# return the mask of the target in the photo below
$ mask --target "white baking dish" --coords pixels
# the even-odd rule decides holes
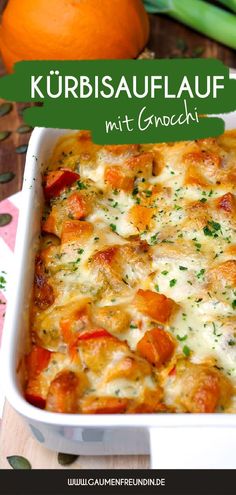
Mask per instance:
[[[17,368],[25,349],[25,341],[28,330],[28,310],[33,277],[34,261],[40,227],[41,210],[43,199],[40,173],[58,137],[69,131],[61,130],[36,128],[32,134],[27,154],[15,254],[15,264],[12,271],[4,333],[2,356],[3,362],[2,372],[7,399],[18,413],[25,418],[34,436],[48,448],[53,450],[88,455],[137,454],[152,454],[152,467],[165,468],[236,468],[236,414],[159,414],[113,415],[75,415],[51,413],[37,408],[27,403],[23,396],[20,377]],[[227,128],[236,128],[236,113],[224,115]]]

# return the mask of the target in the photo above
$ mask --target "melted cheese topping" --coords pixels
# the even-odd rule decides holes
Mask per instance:
[[[39,253],[46,267],[47,281],[54,291],[54,302],[43,309],[34,304],[32,327],[33,341],[52,352],[54,363],[41,373],[44,386],[42,395],[46,397],[50,384],[61,369],[75,369],[86,373],[87,385],[84,397],[116,396],[147,404],[143,398],[147,392],[158,390],[162,406],[172,411],[205,412],[220,411],[235,412],[236,358],[236,200],[235,196],[236,172],[236,131],[231,131],[216,139],[170,144],[117,147],[101,147],[93,144],[87,132],[69,136],[59,141],[50,159],[48,170],[70,168],[80,174],[80,180],[66,188],[47,205],[45,216],[53,214],[55,227],[43,229],[54,236],[44,234]],[[74,332],[79,332],[85,328],[103,328],[116,338],[114,349],[104,356],[97,347],[94,351],[94,359],[100,363],[99,372],[94,364],[86,361],[86,351],[78,347],[79,362],[73,364],[68,357],[68,345],[62,331],[62,319],[70,320]],[[70,242],[63,242],[63,231],[66,221],[79,219],[74,210],[70,210],[68,199],[75,192],[83,196],[88,208],[79,221],[92,225],[92,230]],[[155,364],[139,342],[154,328],[162,328],[174,346],[174,353]],[[165,296],[175,304],[169,317],[163,319],[137,304],[135,299],[140,290]],[[117,372],[117,376],[112,376],[111,370],[119,369],[121,360],[129,357],[137,368],[136,372]],[[86,308],[89,314],[81,323],[80,308]],[[208,386],[211,378],[214,386]]]

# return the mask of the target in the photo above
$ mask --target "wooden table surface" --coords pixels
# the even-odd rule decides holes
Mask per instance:
[[[230,67],[236,67],[236,53],[231,50],[200,35],[172,20],[164,16],[150,15],[151,34],[148,46],[155,53],[157,58],[173,57],[180,56],[184,46],[184,56],[193,56],[198,52],[203,57],[217,57]],[[56,454],[46,450],[32,438],[22,420],[7,403],[6,406],[1,430],[0,449],[0,468],[9,468],[6,457],[13,454],[24,455],[29,458],[32,463],[33,468],[53,468],[58,466]],[[19,144],[27,144],[30,134],[20,135],[15,131],[22,122],[22,118],[19,112],[24,105],[13,105],[13,111],[0,119],[0,132],[5,130],[12,131],[11,135],[4,141],[0,141],[0,172],[11,171],[15,174],[15,178],[10,182],[5,184],[0,184],[0,200],[16,192],[21,189],[25,158],[25,154],[17,154],[15,150]],[[79,468],[149,468],[149,460],[148,456],[98,457],[90,457],[81,457],[71,467]],[[4,68],[0,61],[0,76],[4,74]],[[0,11],[3,4],[6,0],[0,0]]]

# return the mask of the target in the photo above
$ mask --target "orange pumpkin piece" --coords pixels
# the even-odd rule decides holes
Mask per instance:
[[[44,190],[45,198],[48,200],[58,196],[66,187],[70,187],[75,181],[79,180],[80,175],[76,173],[69,169],[62,169],[60,170],[52,171],[45,175],[44,179],[45,183]]]
[[[33,377],[37,376],[39,374],[48,366],[51,355],[51,352],[39,346],[35,345],[34,345],[31,350],[29,354],[26,357],[27,370],[28,370],[30,378]]]
[[[174,352],[175,346],[171,335],[161,328],[155,328],[146,332],[142,339],[138,342],[137,347],[138,352],[146,359],[152,364],[156,366],[160,366],[166,363],[172,356]]]
[[[68,211],[73,217],[75,219],[79,220],[87,216],[91,211],[91,202],[89,203],[85,196],[82,194],[78,192],[73,192],[68,198],[66,203]]]
[[[164,323],[168,321],[171,315],[171,313],[175,305],[174,301],[168,298],[164,294],[156,293],[150,290],[145,290],[139,289],[135,297],[134,302],[135,305],[140,312],[161,323]]]
[[[120,414],[125,412],[127,408],[128,403],[127,399],[112,397],[94,397],[90,396],[90,397],[85,398],[80,402],[81,412],[85,414]]]
[[[62,413],[74,413],[78,412],[79,381],[79,380],[75,373],[71,371],[67,370],[59,373],[56,377],[51,383],[49,389],[46,402],[46,408],[48,411]]]
[[[118,189],[126,191],[132,191],[134,187],[134,180],[133,178],[128,176],[125,172],[124,167],[118,166],[108,166],[105,171],[104,178],[105,182],[106,182],[114,189]]]
[[[53,207],[46,219],[42,224],[42,231],[45,233],[51,234],[58,235],[57,222],[57,216],[56,212],[57,210]]]
[[[151,220],[154,214],[155,210],[154,208],[150,208],[143,206],[139,205],[135,205],[130,209],[129,214],[129,216],[130,220],[139,231],[141,231],[148,230]]]
[[[51,60],[126,59],[137,57],[147,43],[149,32],[149,24],[148,17],[141,0],[100,0],[99,3],[92,0],[37,0],[9,0],[2,17],[0,36],[1,42],[1,53],[8,71],[12,71],[14,62],[25,60]]]
[[[93,231],[93,225],[89,222],[82,221],[78,220],[68,220],[63,223],[62,229],[61,240],[61,244],[76,242],[74,241],[79,241],[80,243],[84,243],[92,235]]]
[[[130,170],[134,176],[148,179],[152,176],[153,168],[153,163],[154,157],[152,153],[148,152],[144,153],[142,153],[127,160],[127,161],[124,165],[126,169]]]
[[[36,407],[43,409],[45,408],[46,402],[45,398],[42,395],[39,379],[38,378],[43,370],[46,369],[49,363],[52,353],[46,349],[36,345],[34,345],[29,353],[26,357],[26,364],[28,375],[28,381],[25,394],[25,397],[28,402]]]

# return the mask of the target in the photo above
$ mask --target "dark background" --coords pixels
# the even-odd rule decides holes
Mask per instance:
[[[236,52],[221,45],[207,38],[180,24],[176,21],[169,19],[165,16],[154,15],[150,15],[151,33],[148,47],[154,52],[156,58],[177,57],[188,57],[199,56],[208,58],[213,57],[220,59],[228,66],[236,68]],[[23,123],[20,111],[26,104],[18,105],[13,104],[13,109],[10,113],[0,118],[0,131],[12,131],[10,136],[5,140],[0,142],[0,173],[12,171],[16,176],[13,180],[5,184],[0,184],[0,200],[20,190],[22,185],[22,178],[24,169],[25,153],[20,154],[16,152],[16,147],[22,144],[27,144],[31,133],[21,134],[17,133],[16,129]],[[3,65],[0,60],[0,76],[4,75],[5,71]],[[2,10],[7,0],[0,0],[0,13]]]

